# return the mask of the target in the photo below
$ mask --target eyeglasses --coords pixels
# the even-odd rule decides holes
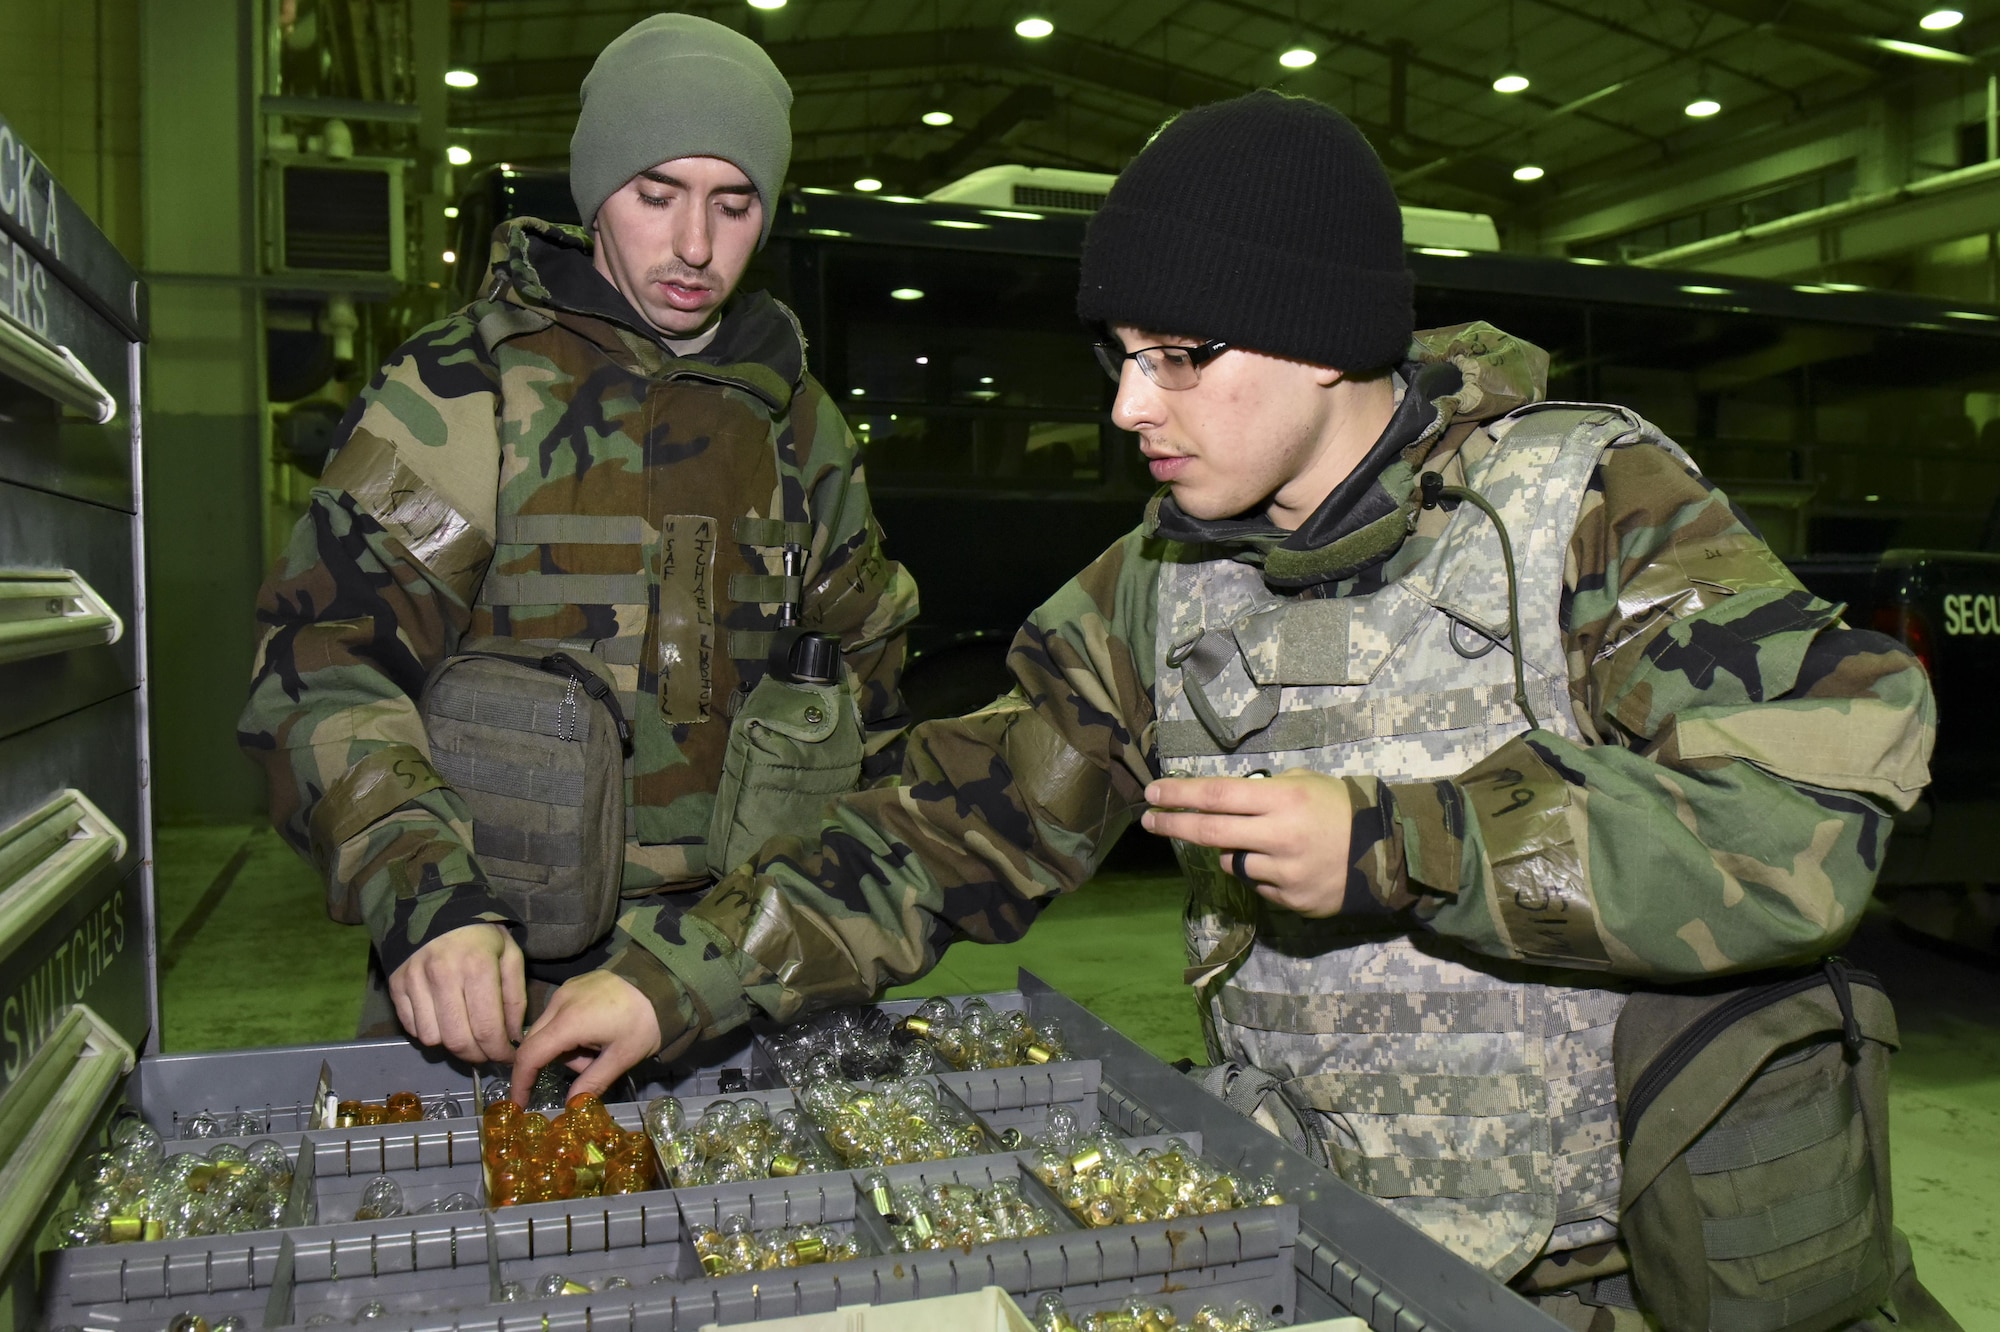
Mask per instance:
[[[1157,345],[1126,352],[1117,344],[1098,342],[1093,344],[1093,350],[1100,365],[1115,383],[1121,379],[1124,361],[1135,360],[1146,377],[1159,388],[1178,391],[1192,388],[1198,383],[1201,367],[1231,347],[1222,340],[1209,340],[1194,346]]]

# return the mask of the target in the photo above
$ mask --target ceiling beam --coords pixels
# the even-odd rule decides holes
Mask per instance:
[[[1670,54],[1677,59],[1693,60],[1763,89],[1770,94],[1787,98],[1802,110],[1800,98],[1791,88],[1711,57],[1698,55],[1697,48],[1685,47],[1617,20],[1595,14],[1565,0],[1530,0],[1543,7]],[[1709,51],[1731,38],[1727,36],[1699,48]]]
[[[879,72],[973,66],[990,69],[1004,65],[1024,74],[1050,76],[1111,91],[1170,110],[1234,97],[1252,90],[1252,86],[1059,32],[1040,41],[1025,42],[1003,27],[865,35],[773,43],[765,48],[789,80]],[[453,107],[475,117],[480,106],[517,98],[555,96],[577,89],[595,57],[563,56],[528,60],[507,60],[482,71],[479,88],[453,96]],[[1433,158],[1448,151],[1449,146],[1406,133],[1395,138],[1389,126],[1356,119],[1390,163]],[[1411,64],[1428,69],[1431,63],[1411,55]]]
[[[987,146],[998,142],[1024,122],[1045,120],[1055,112],[1056,104],[1055,92],[1049,85],[1037,83],[1018,86],[948,146],[926,155],[920,162],[925,189],[932,188],[962,174],[966,163]]]
[[[1342,46],[1365,51],[1393,63],[1396,58],[1396,42],[1375,39],[1360,31],[1302,22],[1296,26],[1300,35],[1309,35],[1330,46]],[[1491,73],[1470,69],[1464,65],[1429,59],[1412,47],[1402,55],[1406,69],[1417,69],[1441,79],[1468,84],[1490,94]],[[1208,3],[1290,27],[1294,26],[1290,18],[1247,0],[1208,0]],[[1663,140],[1644,130],[1598,114],[1584,114],[1580,118],[1658,147]],[[1559,104],[1542,94],[1530,91],[1514,95],[1511,100],[1553,111]]]

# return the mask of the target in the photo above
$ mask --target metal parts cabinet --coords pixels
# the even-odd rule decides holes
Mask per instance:
[[[32,1288],[33,1233],[72,1161],[92,1134],[154,1023],[144,632],[139,397],[147,299],[138,277],[4,120],[0,120],[0,1163],[0,1258],[16,1323]]]

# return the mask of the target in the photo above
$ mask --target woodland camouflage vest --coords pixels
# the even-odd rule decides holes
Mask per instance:
[[[640,368],[634,354],[663,357],[610,325],[570,315],[563,324],[517,306],[510,321],[480,327],[497,363],[502,405],[496,542],[490,569],[475,596],[470,632],[592,652],[609,667],[634,734],[626,772],[627,891],[702,878],[708,871],[704,845],[738,694],[761,676],[782,604],[801,601],[801,579],[784,571],[784,546],[803,547],[811,538],[802,491],[780,480],[772,403],[748,385],[681,360]],[[601,330],[602,346],[579,334],[579,329]]]
[[[1294,1103],[1318,1113],[1335,1170],[1437,1239],[1505,1280],[1543,1252],[1573,1249],[1614,1235],[1620,1184],[1611,1035],[1625,995],[1590,974],[1533,970],[1475,956],[1437,938],[1377,924],[1308,919],[1266,905],[1224,870],[1214,849],[1177,846],[1192,887],[1187,923],[1191,961],[1227,962],[1202,987],[1212,1056],[1244,1061],[1284,1079]],[[1458,775],[1528,727],[1513,701],[1506,576],[1492,522],[1470,504],[1460,505],[1432,550],[1404,577],[1370,596],[1298,600],[1273,595],[1254,566],[1192,551],[1162,568],[1158,624],[1158,751],[1163,770],[1178,775],[1245,775],[1298,768],[1402,782]],[[1558,619],[1565,557],[1589,479],[1607,445],[1644,440],[1683,454],[1640,420],[1616,408],[1540,403],[1473,432],[1444,475],[1483,494],[1505,519],[1516,557],[1527,693],[1541,725],[1578,740]],[[1225,732],[1277,715],[1230,747],[1212,734],[1188,698],[1197,687]],[[1503,909],[1546,917],[1545,902],[1514,901]]]

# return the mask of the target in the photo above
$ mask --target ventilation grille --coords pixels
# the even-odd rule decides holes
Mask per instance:
[[[286,166],[283,183],[283,263],[287,269],[379,273],[392,269],[391,181],[386,171]]]
[[[1058,189],[1028,184],[1016,184],[1011,187],[1013,203],[1017,206],[1038,207],[1088,212],[1095,212],[1105,203],[1106,195],[1101,193]]]

